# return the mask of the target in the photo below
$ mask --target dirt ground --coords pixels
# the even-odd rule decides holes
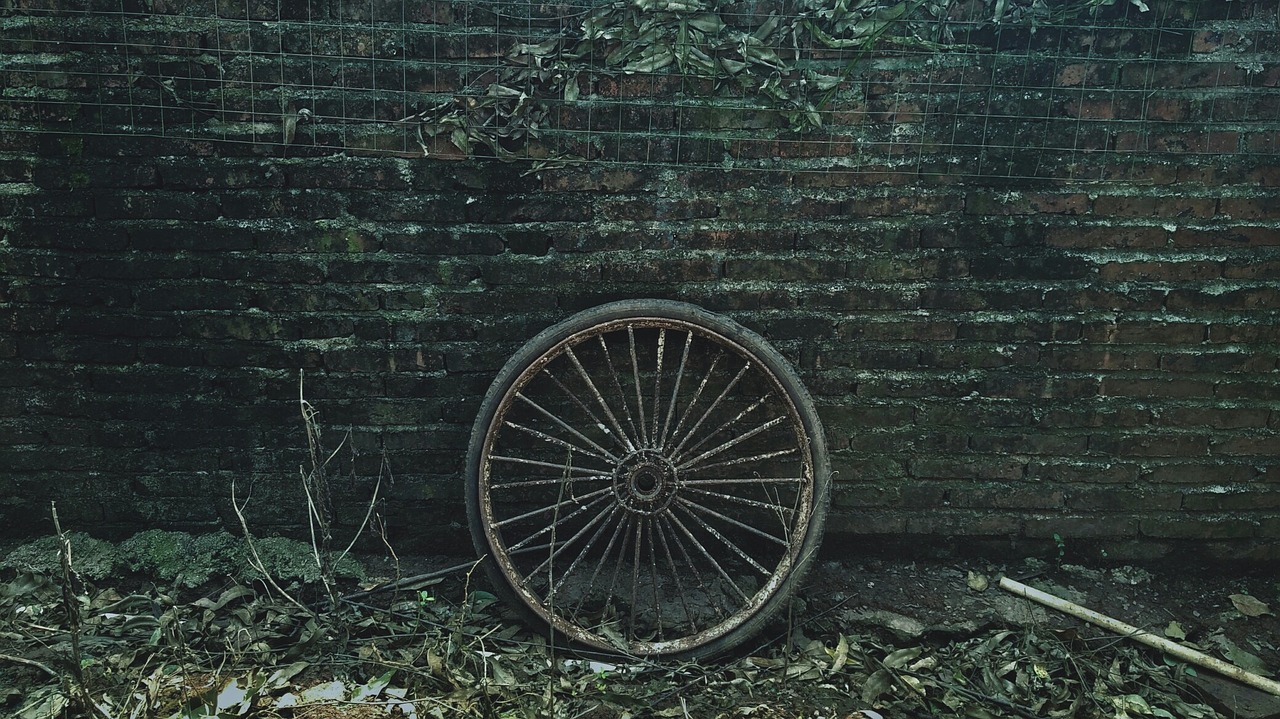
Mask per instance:
[[[1088,641],[1109,645],[1131,642],[1082,620],[1009,593],[998,586],[1000,577],[1007,577],[1144,630],[1176,641],[1270,677],[1280,669],[1280,574],[1265,568],[1246,571],[1230,567],[1181,567],[1170,564],[1101,567],[1033,559],[1008,563],[978,560],[907,561],[887,559],[841,561],[826,559],[815,562],[796,594],[791,612],[741,648],[739,655],[758,653],[798,626],[810,636],[857,633],[877,638],[888,646],[907,647],[918,644],[939,644],[979,637],[1002,628],[1036,628],[1051,632],[1077,632]],[[1199,698],[1227,716],[1240,719],[1280,719],[1280,700],[1234,683],[1225,683],[1206,669],[1191,681],[1203,692]],[[429,571],[468,560],[460,557],[417,557],[400,567],[402,573]],[[1153,657],[1161,656],[1155,649],[1142,648]]]
[[[149,696],[114,693],[117,709],[146,700],[155,717],[180,717],[221,704],[231,691],[249,692],[228,716],[394,717],[407,691],[425,715],[488,716],[640,717],[659,716],[872,719],[887,717],[1097,717],[1101,719],[1280,719],[1280,699],[1215,677],[1106,630],[1000,589],[999,578],[1007,577],[1160,636],[1165,636],[1268,677],[1280,668],[1280,576],[1273,571],[1196,566],[1084,566],[1058,561],[821,559],[812,566],[789,608],[730,655],[699,663],[575,659],[573,653],[546,654],[512,609],[485,592],[483,572],[468,572],[473,556],[362,558],[372,582],[441,571],[421,593],[417,584],[351,604],[340,617],[317,617],[257,586],[223,585],[196,588],[181,598],[143,577],[118,577],[84,590],[86,665],[101,697],[111,693],[109,685],[155,684]],[[0,712],[29,719],[84,715],[78,698],[53,678],[68,652],[56,581],[19,577],[0,592],[0,605],[16,631],[0,632]],[[170,675],[163,667],[184,664],[182,657],[203,658],[192,666],[220,667],[217,674]],[[285,698],[310,694],[348,698],[284,712]],[[352,700],[360,692],[377,698],[378,711]],[[302,673],[266,681],[287,666]]]

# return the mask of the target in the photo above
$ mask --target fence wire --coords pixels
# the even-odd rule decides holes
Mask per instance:
[[[375,0],[114,0],[85,3],[34,2],[1,11],[3,94],[0,98],[0,133],[152,138],[220,143],[226,151],[290,156],[347,153],[452,159],[492,155],[533,169],[551,164],[605,163],[686,168],[933,174],[1022,179],[1108,180],[1125,164],[1276,154],[1280,124],[1274,63],[1276,12],[1263,3],[1001,0],[802,0],[743,2],[701,0],[422,2]]]

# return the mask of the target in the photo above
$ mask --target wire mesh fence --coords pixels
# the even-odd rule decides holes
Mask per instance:
[[[380,0],[108,0],[84,2],[12,1],[0,13],[2,26],[0,131],[10,134],[67,134],[85,137],[143,137],[218,144],[219,151],[295,155],[366,153],[449,159],[491,155],[530,168],[569,163],[617,163],[681,168],[774,169],[1031,179],[1108,180],[1139,163],[1275,154],[1280,125],[1276,83],[1276,11],[1265,3],[1116,0],[764,0],[745,2],[706,0],[419,2]]]

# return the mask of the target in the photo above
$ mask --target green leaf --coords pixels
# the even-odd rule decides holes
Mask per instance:
[[[923,650],[921,647],[913,647],[895,651],[888,655],[883,661],[884,666],[891,669],[903,667],[919,657]]]
[[[873,704],[878,700],[880,696],[887,692],[891,689],[893,682],[891,673],[887,670],[881,669],[872,674],[863,685],[861,694],[861,698],[864,703]]]

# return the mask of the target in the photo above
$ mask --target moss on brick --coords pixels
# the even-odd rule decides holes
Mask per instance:
[[[85,579],[95,581],[111,576],[119,566],[119,558],[115,547],[110,543],[79,532],[71,532],[66,535],[71,545],[71,565],[74,572]],[[60,573],[59,539],[55,536],[47,536],[22,545],[11,551],[0,563],[0,568],[54,575]]]

